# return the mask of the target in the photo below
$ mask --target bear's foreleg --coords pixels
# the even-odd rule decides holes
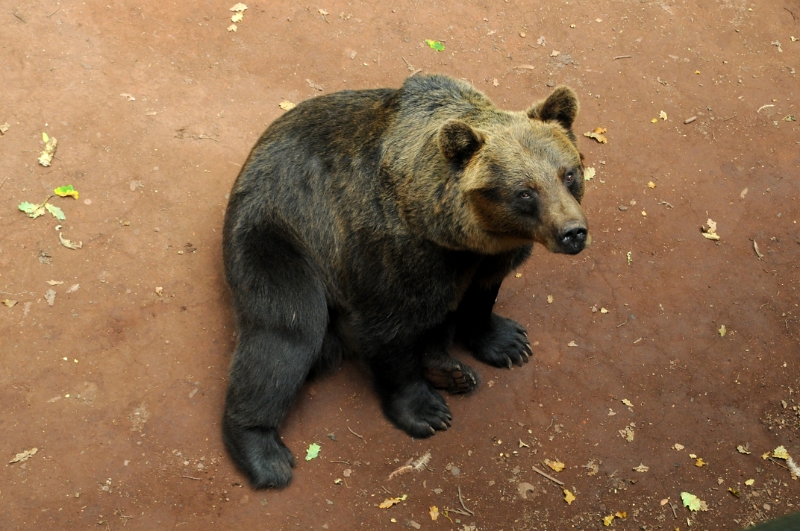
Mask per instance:
[[[475,283],[467,290],[457,310],[456,340],[465,346],[477,359],[493,366],[511,368],[512,364],[523,365],[533,354],[524,327],[512,320],[499,316],[492,311],[501,284],[487,288]]]

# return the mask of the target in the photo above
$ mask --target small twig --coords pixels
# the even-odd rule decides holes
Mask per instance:
[[[791,15],[795,23],[797,22],[797,18],[795,14],[790,10],[788,8],[784,7],[784,9],[788,11]]]
[[[727,121],[735,117],[736,117],[736,113],[735,113],[729,117],[725,118],[722,119],[723,122]]]
[[[48,15],[45,15],[49,18],[56,13],[61,9],[61,8],[60,4],[59,7],[54,11]]]
[[[468,509],[464,503],[461,492],[460,486],[458,486],[458,497],[460,502],[463,509],[469,513],[469,515],[474,516],[475,513],[469,509]]]
[[[764,104],[766,105],[762,105],[756,112],[758,113],[756,114],[760,113],[760,111],[766,108],[770,108],[776,106],[773,104]]]
[[[465,516],[469,516],[471,514],[463,510],[455,508],[445,508],[444,507],[443,512],[450,512],[458,514]]]
[[[337,463],[342,464],[351,465],[351,463],[347,461],[339,460],[335,460],[333,461],[328,461],[331,463]]]
[[[665,201],[661,201],[660,205],[661,204],[667,206],[670,208],[674,208],[674,206],[669,203]]]
[[[1,190],[3,186],[8,179],[10,177],[6,177],[3,181],[4,182],[0,183],[0,188]]]
[[[675,508],[671,502],[672,501],[668,501],[669,504],[672,510],[674,517],[674,518],[678,519]]]
[[[551,418],[551,421],[547,428],[546,427],[545,432],[549,430],[552,426],[554,421],[554,418]]]
[[[626,321],[621,323],[616,326],[618,328],[624,325],[629,321],[627,319]]]
[[[195,480],[201,481],[203,479],[199,478],[185,475],[181,477],[184,478]]]
[[[759,307],[757,311],[760,311],[763,307],[768,305],[770,303],[765,303],[763,304]]]
[[[391,495],[391,491],[388,490],[385,486],[381,486],[381,487],[386,493]]]
[[[348,426],[347,429],[354,435],[363,440],[364,440],[364,437],[355,432]]]
[[[778,466],[788,470],[789,469],[788,466],[785,466],[781,464],[776,461],[771,457],[769,457],[768,460],[774,464]]]
[[[17,13],[15,9],[12,13],[13,15],[24,23],[26,23],[28,22],[24,19],[18,14]]]
[[[612,59],[616,60],[621,59],[632,58],[632,56],[630,55],[620,55],[622,56],[617,56]]]
[[[539,474],[561,486],[564,486],[564,483],[551,476],[544,472],[534,466],[533,465],[532,469]]]

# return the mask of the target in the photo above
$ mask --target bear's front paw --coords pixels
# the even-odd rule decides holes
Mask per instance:
[[[295,462],[290,450],[284,445],[275,429],[258,427],[252,428],[237,425],[226,417],[223,423],[223,430],[224,442],[239,469],[247,475],[253,487],[257,489],[268,488],[282,488],[287,486],[292,478],[292,468]]]
[[[415,438],[426,438],[431,436],[438,430],[445,430],[451,426],[452,416],[443,397],[432,388],[431,384],[423,380],[419,380],[411,383],[399,389],[384,399],[384,407],[386,415],[396,426]]]
[[[524,328],[514,321],[492,314],[489,327],[483,333],[467,332],[466,337],[462,338],[465,346],[472,352],[473,356],[482,361],[493,366],[511,368],[514,363],[520,366],[528,361],[533,354]]]

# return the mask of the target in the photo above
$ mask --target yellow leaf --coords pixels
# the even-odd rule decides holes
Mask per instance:
[[[769,458],[771,454],[771,452],[767,451],[769,452],[763,453],[761,457],[765,460]]]
[[[726,327],[725,325],[721,325],[719,329],[718,330],[720,337],[725,337],[725,336],[727,332]]]
[[[615,513],[615,517],[623,519],[627,518],[627,513],[623,511],[619,511]]]
[[[554,461],[548,460],[550,459],[546,459],[545,458],[544,463],[553,470],[557,472],[561,471],[565,468],[565,464],[562,462],[556,460]]]
[[[647,214],[646,211],[643,210],[641,213],[643,217],[644,215],[646,218]]]
[[[652,189],[656,188],[656,184],[654,182],[650,181],[649,183],[648,181],[648,187]]]
[[[431,506],[429,512],[430,516],[433,521],[437,520],[439,516],[439,512],[438,507],[434,506]]]
[[[674,449],[678,451],[680,451],[684,449],[684,446],[678,443],[675,443],[673,446]]]
[[[700,458],[697,458],[695,462],[695,466],[698,467],[702,467],[708,464],[702,460],[704,459]]]
[[[547,301],[548,303],[552,303],[553,301],[554,300],[552,295],[548,295],[547,297]]]
[[[238,12],[243,12],[248,9],[247,5],[246,5],[242,3],[237,3],[229,9],[229,11]]]
[[[789,459],[789,455],[787,451],[784,447],[785,446],[779,446],[772,452],[772,456],[776,458],[787,460]]]
[[[235,23],[239,22],[243,20],[243,13],[241,12],[237,12],[231,17],[231,21]]]
[[[584,172],[584,179],[585,181],[589,181],[593,179],[594,178],[596,173],[596,169],[593,167],[587,167]]]
[[[296,104],[287,100],[286,100],[279,102],[279,107],[284,110],[288,111],[296,107]]]
[[[563,491],[564,495],[564,499],[567,504],[571,505],[572,502],[576,500],[576,498],[568,489],[564,489]]]
[[[666,121],[667,119],[667,114],[662,110],[661,112],[660,110],[659,117],[660,119]]]
[[[625,405],[629,407],[633,407],[633,405],[631,401],[627,399],[622,399],[621,402]]]
[[[237,31],[237,27],[236,24],[231,24],[227,29],[228,32],[235,32]]]
[[[403,500],[400,498],[388,498],[379,504],[379,508],[384,509],[390,508],[391,507],[401,502]]]
[[[745,481],[745,485],[750,486],[752,486],[754,483],[755,482],[754,479],[749,479]]]
[[[604,526],[610,526],[613,521],[615,517],[613,514],[608,516],[607,516],[602,519],[604,524]]]
[[[652,120],[651,118],[651,123],[657,123],[658,121],[658,119],[657,118],[653,118]]]
[[[607,139],[604,134],[604,133],[608,132],[606,128],[596,127],[592,132],[584,133],[584,137],[592,138],[599,142],[603,144],[607,143]]]
[[[695,70],[695,74],[698,75],[700,75],[700,71],[699,70]]]

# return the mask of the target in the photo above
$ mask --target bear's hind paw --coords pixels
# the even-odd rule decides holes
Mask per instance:
[[[436,431],[443,431],[451,426],[452,416],[446,403],[440,394],[435,391],[427,381],[421,380],[412,383],[399,390],[385,400],[384,406],[387,417],[399,428],[415,438],[426,438],[434,435]]]

